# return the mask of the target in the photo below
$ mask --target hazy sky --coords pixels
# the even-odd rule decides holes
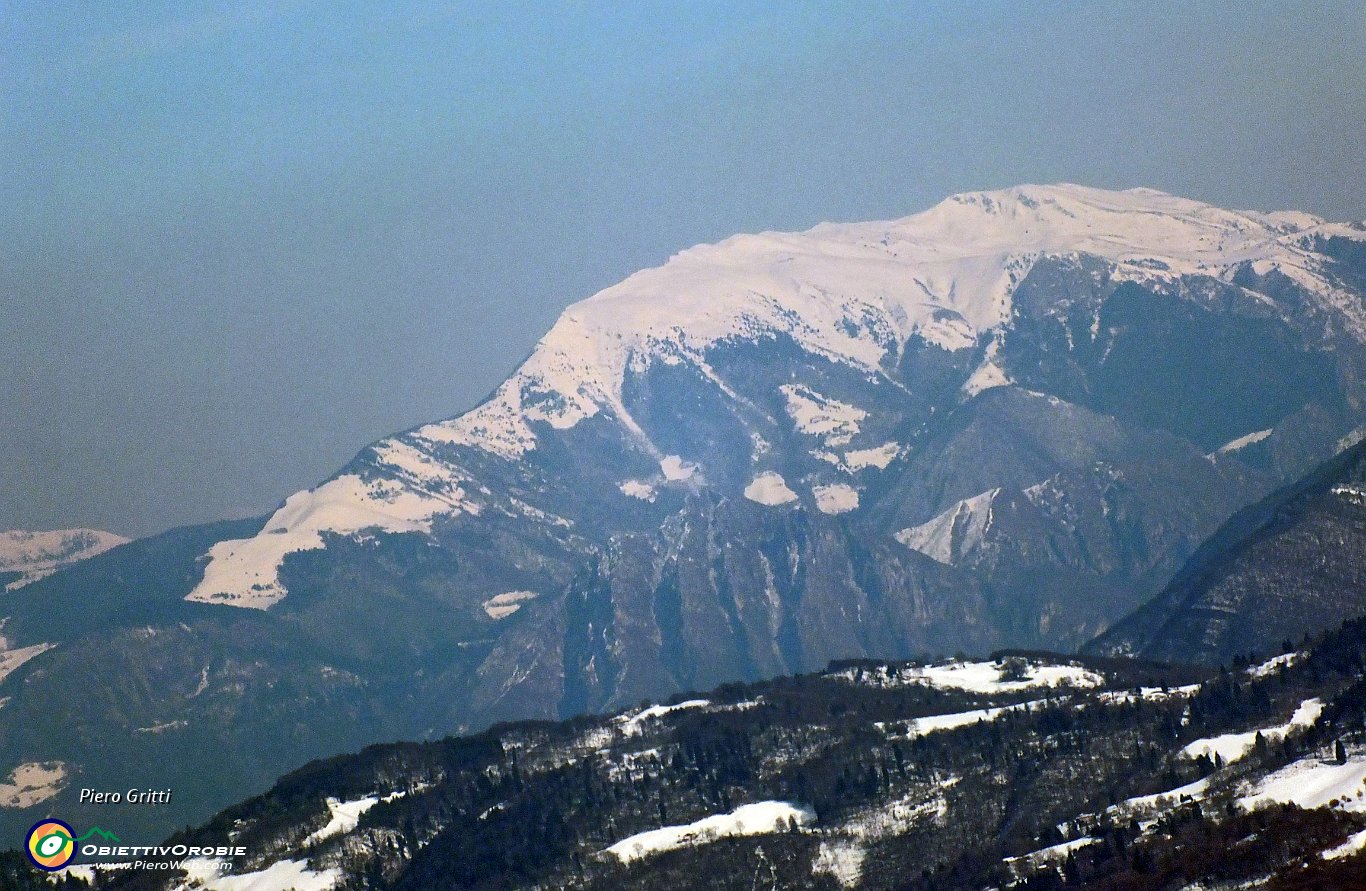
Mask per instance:
[[[747,230],[806,228],[820,221],[901,217],[961,190],[1063,180],[1108,187],[1146,185],[1233,207],[1305,209],[1337,219],[1366,219],[1366,3],[1316,3],[706,3],[197,2],[190,0],[10,0],[0,13],[0,530],[88,525],[138,535],[185,523],[269,512],[286,494],[322,480],[372,439],[471,407],[515,366],[565,306],[687,246]]]

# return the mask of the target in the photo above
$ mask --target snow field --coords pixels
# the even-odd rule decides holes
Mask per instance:
[[[793,822],[800,827],[814,821],[815,815],[810,809],[782,801],[764,801],[739,807],[729,813],[710,816],[687,824],[663,827],[633,835],[608,847],[604,851],[627,863],[687,845],[701,844],[725,837],[761,834],[786,831]]]

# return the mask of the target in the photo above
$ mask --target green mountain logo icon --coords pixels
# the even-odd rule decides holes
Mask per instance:
[[[121,841],[116,835],[97,826],[93,827],[83,835],[75,840],[77,843],[82,842],[97,836],[102,840],[117,843]]]

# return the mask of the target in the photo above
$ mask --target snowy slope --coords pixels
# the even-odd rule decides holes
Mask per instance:
[[[992,502],[1001,490],[995,489],[962,501],[924,524],[898,532],[896,538],[907,546],[945,564],[956,564],[967,553],[979,545],[991,522]]]
[[[1319,699],[1315,698],[1306,701],[1298,707],[1288,722],[1279,725],[1196,740],[1186,745],[1182,751],[1189,757],[1205,756],[1214,759],[1217,755],[1225,764],[1240,760],[1253,750],[1258,736],[1269,741],[1279,741],[1296,729],[1313,725],[1321,715],[1323,706]]]
[[[87,529],[72,529],[40,532],[13,530],[0,532],[0,572],[21,572],[22,577],[6,585],[5,590],[14,590],[48,575],[64,566],[96,555],[127,542],[126,538],[109,532]]]

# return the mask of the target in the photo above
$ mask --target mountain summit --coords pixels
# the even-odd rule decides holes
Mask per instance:
[[[1221,523],[1351,442],[1366,420],[1366,228],[1300,214],[1228,211],[1151,190],[1112,192],[1060,184],[964,194],[905,219],[749,235],[691,249],[569,308],[521,367],[479,407],[374,443],[317,488],[294,494],[269,518],[174,531],[120,548],[35,583],[7,606],[10,646],[43,648],[0,687],[13,732],[0,740],[0,767],[58,763],[89,786],[103,770],[127,786],[129,763],[171,765],[184,776],[148,775],[148,784],[181,783],[167,825],[197,820],[307,759],[385,739],[430,737],[510,719],[569,716],[724,683],[820,669],[834,659],[1081,645],[1156,594]],[[59,723],[43,709],[73,688],[89,691]],[[195,769],[207,750],[233,764],[232,775]]]

